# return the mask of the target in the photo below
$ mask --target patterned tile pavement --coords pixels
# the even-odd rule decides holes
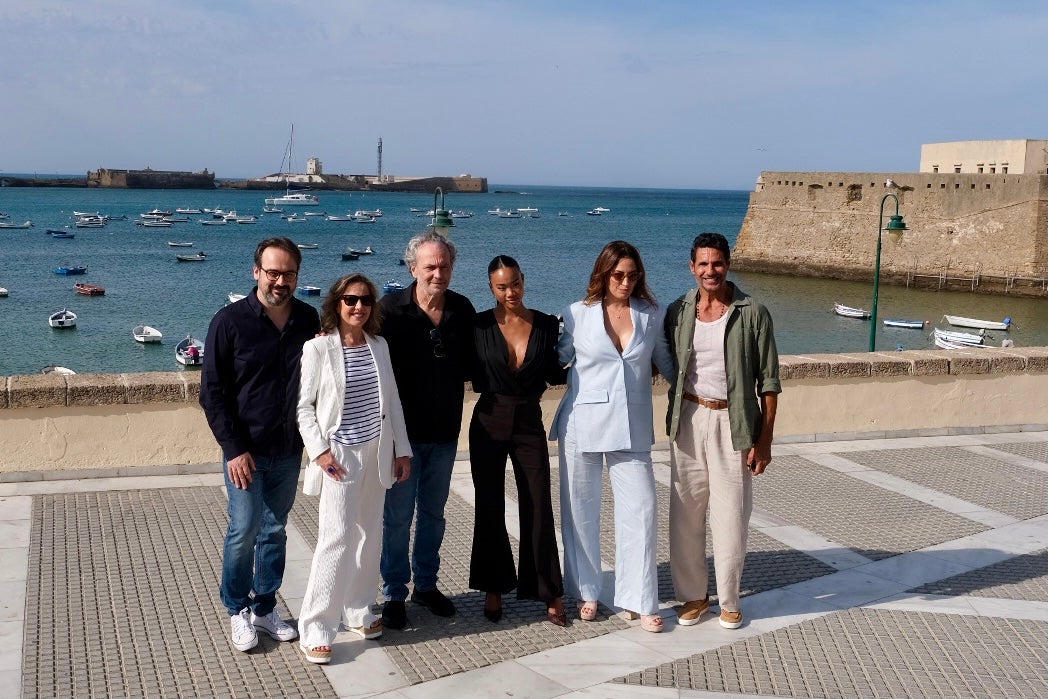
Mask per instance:
[[[755,480],[755,506],[765,524],[752,527],[743,586],[747,625],[735,632],[723,632],[712,617],[687,629],[673,623],[665,534],[667,489],[660,479],[660,595],[668,614],[665,634],[646,634],[605,607],[600,621],[557,628],[545,622],[543,604],[506,598],[506,615],[497,626],[481,616],[483,596],[467,586],[473,508],[460,491],[449,498],[441,584],[460,610],[452,620],[441,619],[409,603],[409,628],[386,633],[378,643],[339,639],[352,658],[322,670],[306,664],[293,643],[278,644],[263,636],[257,650],[240,654],[228,646],[228,616],[216,596],[226,515],[220,478],[205,484],[161,477],[103,482],[75,481],[0,485],[0,532],[11,548],[0,547],[0,587],[9,598],[0,608],[0,675],[13,666],[21,682],[0,683],[0,697],[105,696],[384,696],[393,697],[488,696],[509,682],[516,696],[629,696],[632,691],[692,691],[691,698],[729,693],[805,697],[1048,696],[1048,475],[1009,454],[1048,466],[1048,433],[874,440],[860,446],[842,444],[841,458],[894,477],[877,486],[804,458],[806,446],[793,444],[766,477]],[[994,528],[907,496],[906,482],[1001,513],[1003,525]],[[316,499],[301,496],[292,513],[289,529],[311,548],[316,537]],[[614,564],[613,496],[607,486],[602,504],[604,560]],[[820,549],[835,546],[861,555],[829,564]],[[18,543],[24,536],[25,580],[17,579]],[[31,499],[23,524],[11,513]],[[508,508],[516,506],[512,478],[507,483]],[[468,480],[468,463],[458,462],[456,472]],[[378,678],[376,688],[360,686],[361,678]],[[810,452],[826,455],[825,442]]]

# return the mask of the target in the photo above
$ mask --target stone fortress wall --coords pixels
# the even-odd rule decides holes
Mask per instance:
[[[883,197],[890,192],[899,197],[899,209],[909,229],[898,243],[883,235],[881,280],[942,288],[960,288],[1038,296],[1048,295],[1048,174],[780,172],[761,172],[731,258],[735,269],[843,279],[870,280],[873,274],[880,207]],[[884,224],[896,210],[891,197],[884,204]],[[886,184],[889,179],[899,186],[890,189]]]

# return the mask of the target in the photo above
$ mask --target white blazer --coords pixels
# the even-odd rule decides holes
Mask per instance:
[[[571,363],[568,378],[568,388],[555,415],[549,436],[551,440],[563,436],[569,417],[574,414],[575,437],[579,449],[584,452],[648,451],[654,442],[652,393],[652,361],[664,376],[673,376],[672,356],[663,329],[664,308],[634,298],[629,301],[634,333],[620,355],[606,329],[602,305],[598,303],[588,306],[578,301],[563,311],[563,331],[557,346],[561,364]]]
[[[306,341],[302,350],[300,391],[297,407],[297,421],[309,460],[303,491],[309,495],[319,495],[324,475],[315,459],[330,448],[330,441],[341,422],[345,390],[345,369],[340,334],[334,333]],[[394,457],[412,456],[402,408],[386,342],[382,337],[364,335],[377,367],[380,402],[381,422],[378,453],[378,474],[384,487],[389,489],[394,482],[392,468]]]

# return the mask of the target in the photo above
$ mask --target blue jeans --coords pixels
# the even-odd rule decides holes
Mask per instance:
[[[445,530],[444,510],[449,493],[451,476],[457,451],[457,442],[421,444],[412,443],[411,475],[407,481],[395,484],[386,493],[383,515],[383,535],[380,568],[384,583],[382,592],[387,600],[404,601],[408,593],[407,583],[413,579],[416,590],[425,591],[436,588],[440,561],[439,553]],[[418,505],[414,541],[410,562],[408,552],[412,517]]]
[[[276,593],[282,582],[286,556],[286,522],[295,499],[301,464],[301,452],[293,456],[280,458],[254,457],[256,469],[251,483],[246,490],[239,489],[231,482],[225,460],[223,464],[228,500],[229,523],[224,544],[220,596],[230,615],[238,614],[243,608],[250,608],[259,616],[270,613],[276,605]]]

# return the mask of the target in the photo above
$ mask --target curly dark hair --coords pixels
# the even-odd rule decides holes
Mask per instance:
[[[368,277],[359,273],[354,273],[342,277],[335,281],[330,288],[322,304],[321,315],[321,326],[324,331],[329,333],[336,332],[339,326],[341,297],[349,286],[359,283],[367,286],[368,292],[373,298],[370,315],[363,328],[364,332],[372,336],[377,335],[381,324],[382,311],[378,302],[379,298],[378,288]]]

